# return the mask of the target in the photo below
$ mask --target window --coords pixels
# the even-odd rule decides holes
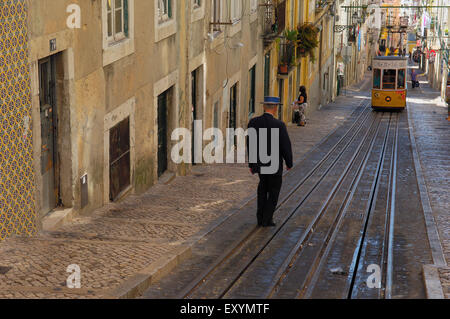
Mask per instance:
[[[238,101],[238,88],[239,82],[236,82],[230,89],[230,100],[229,121],[229,128],[233,128],[236,129],[237,127],[237,121]]]
[[[221,22],[222,12],[222,0],[212,0],[212,13],[211,11],[212,17],[212,23],[213,23],[212,27],[214,32],[220,32],[221,30],[221,26],[219,23]]]
[[[109,42],[113,42],[118,41],[128,36],[128,0],[107,0],[107,34]]]
[[[249,74],[249,117],[251,117],[255,112],[256,89],[256,65],[250,69]]]
[[[374,69],[373,72],[373,88],[376,89],[381,89],[381,70],[379,69]]]
[[[290,8],[291,12],[290,12],[291,14],[291,19],[290,26],[293,27],[295,26],[295,1],[292,1],[290,2],[291,6],[291,10]]]
[[[135,52],[134,35],[134,0],[101,0],[102,6],[102,37],[103,59],[103,66],[105,66],[115,62]]]
[[[251,13],[253,13],[257,11],[258,7],[258,0],[251,0],[250,3],[250,9]]]
[[[219,120],[220,122],[219,115],[220,110],[219,105],[219,101],[218,101],[214,103],[213,112],[212,127],[215,129],[220,129],[220,125]],[[219,139],[220,138],[216,137],[213,142],[213,144],[215,147],[219,146]],[[214,156],[216,151],[214,148]]]
[[[279,79],[278,94],[280,98],[280,103],[281,103],[278,107],[278,119],[282,120],[283,113],[284,97],[284,79]]]
[[[214,104],[213,117],[213,128],[219,128],[219,101],[218,101]]]
[[[383,89],[395,89],[396,71],[391,69],[389,70],[383,70]]]
[[[242,0],[231,0],[230,3],[230,14],[231,22],[236,22],[242,19]]]
[[[288,94],[289,94],[287,103],[286,104],[286,105],[290,105],[293,101],[293,95],[295,95],[295,92],[293,92],[293,77],[292,74],[289,78],[289,84],[288,82],[289,88]]]
[[[177,8],[177,2],[173,0],[153,0],[154,6],[155,18],[153,19],[155,27],[155,43],[159,42],[172,36],[176,34],[177,30],[176,12]]]
[[[172,0],[157,0],[158,2],[158,14],[159,22],[162,23],[171,19],[172,17]]]
[[[397,85],[397,89],[405,89],[405,84],[406,76],[405,78],[406,70],[404,69],[400,69],[399,71],[398,69]]]
[[[270,75],[271,69],[270,71],[271,65],[271,59],[270,52],[265,55],[264,70],[264,94],[265,96],[269,96],[270,94]]]

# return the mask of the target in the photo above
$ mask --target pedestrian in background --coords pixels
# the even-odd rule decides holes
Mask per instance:
[[[298,113],[296,114],[295,115],[295,123],[299,126],[305,126],[306,124],[306,119],[305,112],[308,105],[307,102],[307,97],[306,88],[305,86],[301,86],[299,90],[300,94],[298,98],[294,103],[294,111]]]
[[[411,76],[412,88],[414,89],[415,87],[419,87],[419,82],[417,80],[417,74],[413,68],[411,71]]]
[[[277,205],[282,184],[283,166],[283,162],[285,162],[288,170],[292,168],[293,162],[292,148],[291,143],[286,126],[283,122],[275,118],[278,113],[278,108],[281,102],[279,97],[265,97],[263,104],[264,110],[264,114],[251,120],[248,125],[248,129],[255,128],[257,136],[256,141],[251,141],[247,136],[247,146],[249,154],[249,159],[252,157],[249,150],[256,150],[257,154],[257,162],[252,164],[249,160],[250,173],[254,174],[258,174],[260,181],[258,186],[257,215],[257,220],[258,226],[267,227],[277,226],[272,219]],[[265,174],[261,167],[271,167],[271,161],[267,163],[261,161],[260,152],[260,145],[265,145],[264,141],[260,142],[261,137],[260,132],[261,129],[267,129],[267,134],[264,135],[267,137],[267,154],[271,159],[271,153],[275,154],[272,148],[272,140],[278,136],[278,141],[274,141],[274,145],[278,146],[279,164],[278,170],[273,174]],[[256,145],[250,145],[250,142],[256,143]]]

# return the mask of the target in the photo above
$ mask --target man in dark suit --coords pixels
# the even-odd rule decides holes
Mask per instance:
[[[291,143],[286,126],[283,122],[275,118],[280,104],[280,98],[276,97],[265,97],[263,104],[265,113],[261,116],[251,119],[248,125],[249,131],[247,143],[249,158],[249,166],[252,174],[259,174],[260,181],[258,187],[257,217],[258,225],[265,227],[272,227],[277,225],[273,221],[273,217],[277,204],[282,184],[283,164],[284,160],[289,171],[293,165],[293,159]]]

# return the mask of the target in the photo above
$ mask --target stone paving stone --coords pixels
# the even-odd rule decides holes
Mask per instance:
[[[450,218],[449,218],[450,206],[450,124],[447,120],[447,108],[444,102],[439,98],[439,92],[433,90],[425,83],[421,84],[421,89],[410,92],[410,113],[412,117],[417,146],[421,164],[423,170],[434,217],[437,225],[446,261],[450,266]],[[443,286],[447,287],[446,298],[449,298],[448,288],[450,284],[450,279],[447,272],[447,276],[441,276]]]
[[[440,268],[439,271],[443,292],[446,299],[450,299],[450,268]]]
[[[8,291],[8,287],[19,287],[62,288],[66,287],[66,281],[69,275],[66,270],[69,265],[76,264],[81,267],[81,283],[83,289],[102,289],[113,288],[143,268],[171,250],[169,245],[150,245],[146,243],[116,243],[89,241],[82,242],[69,240],[52,240],[16,238],[12,241],[8,241],[2,244],[2,256],[1,265],[12,268],[4,275],[0,275],[0,290],[4,293]]]
[[[105,295],[92,293],[93,294],[85,294],[83,295],[71,293],[63,293],[51,292],[53,293],[45,292],[36,292],[14,291],[4,292],[0,291],[0,299],[63,299],[99,299],[108,298]]]
[[[172,241],[183,239],[193,235],[201,229],[190,225],[176,225],[160,223],[154,223],[145,221],[135,220],[128,221],[123,219],[111,219],[99,218],[94,221],[84,223],[82,220],[67,226],[61,228],[57,231],[48,233],[52,236],[58,238],[72,238],[81,239],[85,238],[98,239],[132,239],[138,241],[143,241],[154,238],[165,238]]]
[[[243,201],[255,195],[258,177],[250,174],[246,164],[196,165],[189,176],[175,178],[169,185],[157,184],[143,194],[129,196],[118,203],[111,203],[95,211],[91,216],[76,218],[72,224],[60,228],[53,232],[43,232],[32,238],[11,238],[0,244],[1,265],[14,267],[4,275],[0,275],[0,298],[101,298],[105,296],[105,289],[112,289],[139,271],[153,263],[202,229],[214,223],[231,211],[239,208]],[[355,91],[347,96],[338,97],[337,101],[307,115],[308,121],[306,127],[288,126],[293,145],[294,157],[296,163],[311,149],[335,128],[342,124],[361,102],[368,96]],[[64,288],[67,277],[66,269],[69,264],[79,264],[82,272],[82,288],[93,290],[84,294],[53,290]]]

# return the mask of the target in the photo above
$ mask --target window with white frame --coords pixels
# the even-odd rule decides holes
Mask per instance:
[[[108,41],[111,42],[120,41],[128,36],[128,0],[106,0],[107,20],[107,33]]]
[[[173,0],[155,0],[158,1],[158,19],[160,23],[162,23],[172,19],[173,12],[172,11]]]
[[[212,1],[211,6],[211,16],[212,28],[213,32],[220,32],[221,30],[221,24],[220,26],[222,15],[222,0],[210,0]]]
[[[257,11],[258,7],[258,0],[251,0],[250,3],[250,9],[251,13],[253,13]]]
[[[193,8],[196,9],[201,7],[202,3],[201,4],[202,0],[193,0]]]
[[[242,19],[242,0],[231,0],[230,3],[230,16],[231,22],[236,22]]]

